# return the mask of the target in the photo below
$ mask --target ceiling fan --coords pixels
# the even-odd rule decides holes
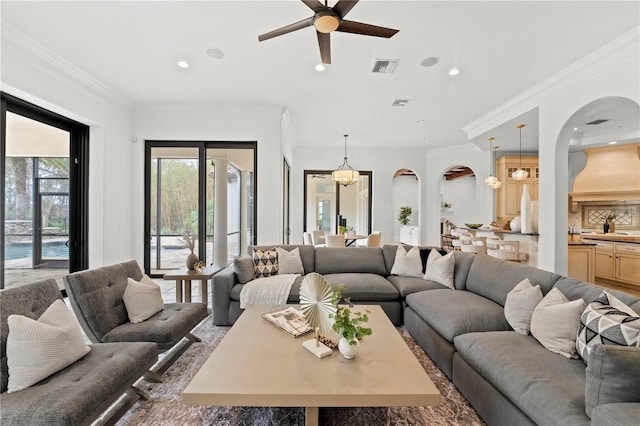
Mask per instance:
[[[258,41],[262,41],[308,27],[313,25],[316,29],[322,63],[327,64],[331,64],[330,32],[337,31],[379,37],[389,38],[396,34],[398,30],[343,19],[358,2],[358,0],[346,1],[348,0],[339,0],[333,7],[329,7],[326,0],[324,6],[319,0],[300,0],[307,6],[315,12],[313,16],[258,36]]]

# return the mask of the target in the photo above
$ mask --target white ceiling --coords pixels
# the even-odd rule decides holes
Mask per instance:
[[[204,103],[246,105],[282,105],[290,110],[296,145],[342,147],[344,133],[350,134],[348,146],[373,147],[406,146],[440,147],[468,143],[463,126],[640,24],[640,1],[495,2],[475,1],[387,1],[361,0],[350,12],[347,19],[400,29],[391,40],[344,33],[331,33],[332,63],[322,74],[313,69],[320,60],[315,30],[311,27],[259,43],[258,35],[313,15],[311,10],[298,0],[274,1],[108,1],[39,2],[3,0],[0,4],[3,24],[12,26],[87,72],[133,103]],[[371,74],[375,59],[400,59],[394,74]],[[226,55],[217,61],[206,55],[207,48],[220,48]],[[436,55],[440,62],[432,68],[420,67],[421,60]],[[499,143],[506,149],[517,149],[517,130],[514,126],[515,138]],[[184,58],[192,64],[188,70],[179,69],[175,63]],[[391,107],[394,99],[409,99],[406,107]],[[452,65],[461,68],[460,76],[450,77],[447,73]]]

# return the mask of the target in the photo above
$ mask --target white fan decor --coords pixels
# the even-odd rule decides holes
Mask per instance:
[[[332,330],[332,320],[328,314],[336,314],[336,307],[331,302],[333,291],[323,276],[317,273],[310,273],[306,275],[301,284],[300,297],[301,310],[305,316],[310,326],[314,329],[318,329],[319,333],[324,335]]]
[[[303,346],[319,358],[329,355],[333,352],[330,348],[319,342],[319,334],[324,334],[329,333],[332,329],[332,320],[329,315],[336,313],[336,308],[331,302],[333,291],[323,276],[317,273],[311,273],[306,275],[301,284],[300,297],[301,310],[310,326],[316,330],[316,338],[303,342]]]

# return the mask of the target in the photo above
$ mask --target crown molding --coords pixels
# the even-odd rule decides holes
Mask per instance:
[[[546,100],[567,88],[584,83],[602,72],[639,57],[640,41],[640,27],[635,27],[607,44],[539,83],[466,125],[461,128],[466,133],[469,140],[483,134],[508,121],[537,107]]]
[[[1,20],[1,35],[4,49],[10,47],[5,43],[8,41],[14,44],[16,48],[20,51],[21,56],[30,55],[51,66],[53,70],[61,73],[80,90],[96,95],[102,100],[120,107],[133,108],[133,102],[114,90],[109,86],[86,72],[47,47],[33,39],[4,20]]]

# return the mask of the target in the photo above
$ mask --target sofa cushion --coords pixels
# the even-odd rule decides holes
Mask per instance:
[[[322,274],[349,273],[368,273],[386,276],[387,272],[384,261],[381,248],[366,247],[358,248],[351,247],[347,248],[339,248],[317,247],[315,257],[315,272]]]
[[[9,375],[8,388],[9,393],[23,390],[70,365],[86,355],[90,350],[84,339],[81,329],[72,313],[67,307],[62,300],[58,299],[36,320],[22,315],[12,315],[8,316],[9,331],[6,350]]]
[[[345,297],[350,297],[353,303],[364,301],[368,302],[383,301],[392,301],[399,300],[400,295],[397,289],[386,279],[380,275],[369,273],[335,273],[333,274],[325,274],[324,277],[334,290],[341,284],[346,285],[346,291],[343,293]],[[360,248],[354,249],[349,250],[360,250]]]
[[[304,275],[315,271],[315,251],[314,246],[308,245],[279,245],[277,246],[289,252],[298,247],[300,254],[300,258],[301,258],[304,270]],[[248,253],[250,257],[253,252],[253,248],[256,248],[264,250],[268,250],[274,247],[274,245],[265,246],[261,245],[259,246],[248,246]]]
[[[599,343],[624,346],[640,347],[640,316],[612,295],[604,291],[598,299],[589,304],[581,315],[576,343],[576,348],[578,353],[586,364],[592,347]]]
[[[470,292],[447,289],[438,289],[410,294],[406,298],[406,303],[426,322],[451,343],[456,336],[463,334],[478,331],[510,330],[509,324],[505,319],[503,307],[494,302]]]
[[[453,251],[443,256],[437,250],[432,249],[428,257],[424,275],[424,279],[436,282],[450,288],[454,288],[454,278],[455,260],[453,256]]]
[[[301,260],[299,248],[297,247],[290,251],[288,251],[280,247],[275,247],[278,254],[279,269],[278,274],[304,274],[304,268]]]
[[[442,289],[446,289],[447,287],[441,284],[421,278],[398,276],[391,275],[387,277],[387,280],[393,284],[403,298],[410,294],[425,290]]]
[[[580,360],[565,358],[547,350],[530,336],[524,336],[512,331],[472,333],[456,337],[454,343],[459,355],[497,389],[507,397],[538,425],[556,425],[561,418],[563,424],[588,424],[588,419],[584,412],[585,372],[584,365]]]
[[[570,302],[557,288],[553,288],[534,309],[531,320],[531,333],[543,346],[551,351],[562,355],[569,358],[577,358],[576,345],[576,338],[581,315],[585,308],[584,300],[578,299]]]
[[[123,297],[128,316],[131,323],[138,323],[147,319],[156,313],[163,309],[164,303],[161,292],[160,286],[145,274],[139,281],[129,278]]]
[[[534,310],[538,304],[543,298],[542,294],[538,285],[532,286],[528,279],[525,279],[507,294],[504,310],[506,319],[514,330],[519,333],[525,335],[529,334],[530,328],[531,318]]]
[[[504,306],[507,294],[519,283],[524,279],[528,277],[533,286],[539,285],[543,294],[546,294],[560,277],[560,275],[515,262],[500,260],[488,255],[478,254],[474,259],[469,272],[466,284],[466,289],[473,292],[490,299],[499,304]]]
[[[637,424],[639,423],[640,415],[640,403],[612,403],[610,404],[605,404],[594,407],[591,416],[592,420],[591,424],[595,426],[597,425],[622,426]]]
[[[254,277],[257,278],[267,277],[278,274],[279,268],[278,253],[275,248],[264,250],[258,248],[254,248],[252,258],[253,256],[254,268],[255,272]]]
[[[586,304],[590,303],[601,295],[602,292],[606,290],[609,294],[613,295],[623,303],[627,305],[631,309],[637,313],[640,313],[640,298],[631,294],[619,291],[607,289],[600,286],[570,278],[561,278],[555,285],[554,287],[559,289],[569,300],[575,300],[578,298],[582,298]]]
[[[133,324],[128,322],[114,328],[104,335],[103,342],[135,342],[140,341],[157,342],[159,349],[169,349],[181,340],[183,336],[208,315],[207,310],[205,305],[201,303],[178,303],[174,304],[165,304],[163,310],[142,323]]]
[[[137,343],[93,344],[89,353],[71,366],[24,390],[10,394],[2,393],[2,410],[0,410],[0,425],[82,425],[106,401],[119,391],[124,391],[123,386],[132,383],[144,374],[157,360],[157,346],[153,343],[139,342]]]
[[[235,257],[233,263],[234,271],[236,275],[238,282],[242,284],[246,283],[254,279],[255,274],[255,270],[253,260],[251,257]]]
[[[391,275],[413,277],[423,277],[423,272],[422,263],[420,255],[420,251],[416,246],[407,251],[402,245],[398,245],[396,252],[396,256],[391,271]]]
[[[622,402],[640,402],[640,354],[640,348],[635,348],[598,344],[593,347],[589,355],[586,371],[585,412],[591,417],[593,408],[602,404]]]

